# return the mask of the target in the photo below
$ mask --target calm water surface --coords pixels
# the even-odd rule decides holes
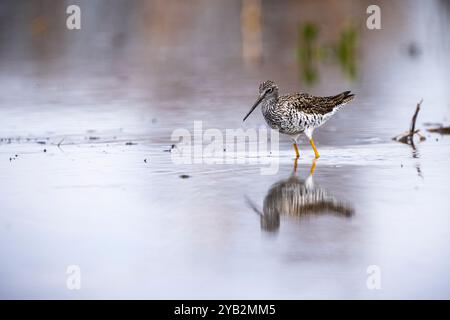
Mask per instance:
[[[365,29],[365,10],[368,4],[363,1],[342,1],[341,9],[329,10],[334,1],[275,2],[262,1],[262,52],[249,60],[243,53],[242,2],[199,1],[191,6],[140,1],[126,6],[120,1],[81,2],[86,19],[82,30],[75,33],[56,27],[66,19],[58,16],[56,2],[42,0],[40,6],[6,0],[0,7],[5,27],[1,29],[0,66],[0,298],[450,298],[450,193],[449,174],[450,142],[449,137],[426,133],[427,140],[413,149],[390,139],[407,129],[417,101],[424,99],[417,126],[426,132],[425,122],[447,123],[450,109],[449,42],[449,7],[445,1],[407,1],[383,2],[383,29],[377,32]],[[261,175],[259,164],[175,165],[171,159],[171,133],[178,128],[193,130],[194,121],[202,120],[204,128],[258,128],[264,120],[258,111],[243,125],[242,119],[255,99],[259,82],[269,78],[275,80],[283,93],[302,90],[327,96],[350,88],[358,97],[316,133],[315,138],[322,156],[310,177],[313,152],[304,140],[300,147],[302,154],[295,177],[292,145],[286,136],[280,141],[279,171],[274,175]],[[356,77],[349,77],[333,58],[317,62],[318,81],[307,83],[298,60],[299,33],[305,22],[316,23],[320,30],[320,45],[330,46],[340,41],[341,31],[353,24],[358,35]],[[80,265],[82,276],[82,290],[74,291],[66,289],[67,265]],[[382,290],[367,290],[367,269],[372,264],[382,268]],[[290,196],[292,190],[304,190],[312,200],[305,207]],[[304,215],[288,214],[300,207]]]

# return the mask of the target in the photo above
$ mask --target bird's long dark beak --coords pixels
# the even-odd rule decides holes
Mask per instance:
[[[245,121],[249,116],[261,102],[264,97],[264,95],[260,95],[259,97],[254,104],[250,110],[244,118],[243,121]]]

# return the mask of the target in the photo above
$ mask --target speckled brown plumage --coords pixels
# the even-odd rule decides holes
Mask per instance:
[[[337,95],[328,97],[321,97],[313,96],[309,94],[305,93],[300,93],[290,94],[279,97],[278,102],[280,104],[285,104],[289,107],[294,108],[298,111],[310,114],[314,114],[315,113],[323,115],[333,112],[334,109],[339,106],[349,102],[354,98],[354,94],[350,94],[350,91],[346,91]]]
[[[267,123],[271,128],[279,131],[292,137],[296,151],[297,157],[299,156],[297,145],[297,140],[300,134],[304,133],[309,139],[315,153],[316,159],[320,156],[314,144],[312,137],[313,131],[325,123],[336,112],[343,106],[354,99],[354,95],[349,90],[333,96],[321,97],[313,96],[306,93],[296,93],[279,96],[277,86],[273,81],[269,80],[262,83],[259,87],[259,97],[244,119],[245,120],[260,103],[262,106],[262,113]]]

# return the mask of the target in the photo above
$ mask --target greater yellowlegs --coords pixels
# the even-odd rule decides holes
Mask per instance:
[[[334,96],[324,97],[319,97],[304,93],[297,93],[279,96],[277,84],[269,80],[262,83],[259,87],[259,95],[256,101],[248,113],[243,120],[244,122],[260,103],[262,104],[262,113],[268,125],[273,129],[277,130],[281,133],[288,135],[292,138],[297,158],[300,156],[297,144],[298,137],[303,133],[307,136],[314,151],[316,159],[320,157],[312,137],[314,130],[323,124],[344,105],[353,100],[354,96],[350,91],[346,91]]]

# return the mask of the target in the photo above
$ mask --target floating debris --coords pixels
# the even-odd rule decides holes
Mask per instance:
[[[131,142],[127,142],[124,144],[128,146],[133,145],[137,145],[137,143]]]
[[[415,112],[412,118],[411,123],[410,130],[404,133],[394,137],[392,139],[396,141],[414,146],[414,136],[418,134],[420,141],[422,141],[426,140],[425,136],[422,135],[419,129],[415,129],[417,118],[423,99],[420,99],[422,100],[418,103],[417,103]]]
[[[445,127],[441,126],[442,127],[434,128],[427,129],[427,131],[434,133],[438,133],[443,135],[446,134],[450,134],[450,126]]]
[[[47,151],[47,149],[44,149],[43,152],[46,153]]]
[[[184,174],[183,174],[179,176],[181,179],[185,179],[190,178],[190,175]]]
[[[45,145],[46,143],[46,141],[36,141],[37,144]]]
[[[90,136],[89,135],[88,140],[98,140],[101,138],[97,136]]]

